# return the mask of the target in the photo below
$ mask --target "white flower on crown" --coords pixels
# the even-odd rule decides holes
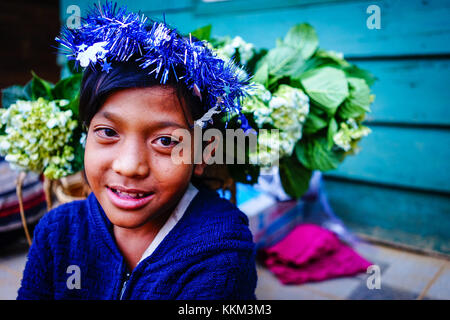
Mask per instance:
[[[104,49],[108,42],[104,41],[103,42],[99,42],[95,43],[87,48],[87,49],[83,51],[78,53],[76,60],[80,61],[81,68],[82,67],[87,67],[91,61],[94,65],[97,61],[97,57],[103,59],[108,51],[108,50]]]

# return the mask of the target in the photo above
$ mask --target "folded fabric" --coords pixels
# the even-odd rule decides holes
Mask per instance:
[[[9,232],[19,230],[23,228],[20,213],[19,200],[16,193],[16,181],[18,177],[18,171],[12,169],[4,157],[0,157],[0,246],[13,239],[8,235]],[[27,223],[31,225],[36,222],[47,212],[47,208],[43,186],[39,175],[30,171],[23,182],[22,193],[23,207]]]
[[[348,276],[356,274],[360,272],[365,272],[371,263],[362,257],[349,246],[340,241],[336,235],[330,231],[317,225],[311,224],[303,224],[298,226],[282,240],[273,246],[263,250],[263,262],[277,277],[284,284],[299,284],[311,281],[319,281],[341,276]]]

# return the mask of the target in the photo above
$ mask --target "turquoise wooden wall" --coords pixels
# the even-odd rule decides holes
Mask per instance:
[[[119,4],[127,4],[130,10],[139,10],[161,21],[163,11],[166,21],[186,33],[207,24],[213,24],[213,35],[238,35],[260,47],[272,48],[276,39],[283,36],[292,25],[306,21],[316,28],[322,48],[343,52],[346,58],[361,67],[370,70],[379,79],[373,87],[376,98],[366,122],[373,132],[360,143],[361,151],[358,155],[347,158],[339,169],[326,174],[326,187],[332,205],[335,211],[353,230],[382,239],[421,248],[450,254],[450,168],[449,164],[450,120],[450,75],[450,1],[415,0],[407,1],[343,1],[309,0],[300,1],[286,0],[236,0],[217,2],[194,0],[141,1],[118,1]],[[366,21],[370,14],[366,13],[368,5],[377,5],[381,10],[381,29],[367,29]],[[66,8],[77,1],[61,0],[61,17],[63,24],[68,16]],[[83,12],[92,1],[78,1]]]

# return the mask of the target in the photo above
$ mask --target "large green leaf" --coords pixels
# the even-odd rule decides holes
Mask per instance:
[[[300,24],[296,25],[289,30],[284,39],[284,43],[289,46],[293,47],[297,49],[301,57],[305,60],[309,58],[313,55],[317,48],[319,43],[317,35],[314,29],[311,25],[307,24]]]
[[[342,151],[333,149],[328,147],[328,141],[326,137],[318,137],[320,138],[308,139],[302,139],[295,147],[295,153],[299,161],[307,168],[311,170],[315,170],[326,171],[336,169],[342,160],[343,155]]]
[[[267,87],[268,86],[269,72],[269,67],[268,63],[263,63],[259,65],[253,78],[253,81],[260,83]]]
[[[204,40],[209,41],[211,37],[211,34],[212,24],[201,27],[191,32],[192,36],[193,36],[200,40]]]
[[[52,90],[52,94],[55,99],[65,99],[72,100],[76,98],[80,90],[81,83],[82,79],[82,74],[75,74],[59,81]]]
[[[61,108],[64,110],[71,110],[76,119],[79,115],[79,100],[80,96],[78,93],[77,96],[69,102],[69,104]]]
[[[345,99],[349,95],[347,80],[343,71],[332,67],[322,67],[320,68],[311,70],[306,72],[301,76],[300,80],[305,90],[312,100],[323,107],[327,112],[328,114],[333,115],[338,107]]]
[[[339,116],[345,119],[358,117],[370,111],[370,89],[364,79],[354,78],[348,78],[349,92],[349,96],[343,105],[339,108],[338,113]]]
[[[246,70],[248,70],[250,74],[256,74],[256,68],[258,64],[258,62],[262,60],[265,55],[267,54],[268,50],[266,49],[261,49],[256,51],[251,59],[247,62],[246,66]]]
[[[373,74],[368,71],[364,69],[361,69],[354,65],[349,65],[351,66],[346,67],[343,69],[344,71],[347,75],[349,77],[361,78],[365,80],[369,87],[372,86],[377,79]]]
[[[326,114],[319,115],[314,111],[318,108],[313,108],[311,105],[311,110],[307,117],[303,130],[304,133],[308,134],[312,134],[327,126],[328,122]]]
[[[284,46],[280,47],[277,47],[270,50],[264,58],[263,61],[268,64],[269,72],[272,75],[279,75],[284,70],[286,65],[292,63],[292,59],[296,59],[296,55],[297,51],[293,48],[288,46]]]
[[[331,118],[328,128],[327,133],[328,148],[330,148],[334,145],[334,141],[333,139],[334,135],[338,132],[338,126],[337,121],[333,118]]]
[[[285,61],[285,63],[284,63],[274,70],[270,72],[274,77],[275,80],[273,80],[270,82],[276,81],[284,77],[289,77],[294,78],[303,73],[305,61],[303,60],[299,54],[293,53],[289,60]]]
[[[325,63],[331,64],[335,64],[335,65],[343,68],[350,67],[350,64],[344,59],[342,55],[336,52],[332,51],[328,51],[320,49],[318,49],[313,57],[321,60]]]
[[[287,194],[295,198],[298,198],[305,194],[309,187],[309,183],[312,175],[312,171],[306,168],[298,161],[295,156],[293,156],[280,159],[279,168],[280,179],[284,190]]]
[[[282,46],[271,49],[257,65],[255,77],[257,81],[266,85],[269,86],[284,77],[294,77],[303,72],[304,68],[304,61],[299,53],[298,49],[288,46]]]
[[[31,84],[31,94],[32,100],[36,100],[40,97],[41,97],[47,100],[53,100],[52,89],[54,85],[51,83],[39,77],[32,71],[32,76],[33,76]]]

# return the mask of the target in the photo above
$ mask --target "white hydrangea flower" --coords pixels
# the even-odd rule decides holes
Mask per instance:
[[[62,105],[57,101],[47,101],[41,97],[37,101],[18,101],[1,114],[1,126],[5,128],[6,135],[0,136],[0,153],[9,162],[11,167],[16,169],[29,170],[39,173],[44,173],[49,179],[56,179],[72,173],[72,166],[70,162],[75,158],[73,147],[67,146],[72,136],[73,131],[78,125],[76,120],[72,119],[72,112],[60,111],[57,105]]]
[[[10,148],[11,144],[3,137],[0,136],[0,151],[2,150],[6,150]]]
[[[258,154],[258,160],[260,164],[267,165],[267,160],[273,163],[283,157],[291,155],[297,142],[302,136],[303,125],[309,112],[309,98],[302,90],[285,85],[281,85],[277,91],[273,95],[263,86],[259,84],[255,84],[251,93],[252,95],[245,99],[243,103],[243,112],[252,113],[259,128],[266,124],[272,125],[279,130],[279,135],[277,141],[269,140],[267,136],[258,136],[258,147],[269,147],[268,151]],[[254,154],[252,160],[257,161]],[[270,144],[274,144],[276,147]]]
[[[254,45],[250,43],[245,42],[239,35],[231,39],[227,37],[220,39],[225,42],[223,45],[216,49],[216,51],[219,57],[229,59],[236,53],[236,49],[239,53],[241,65],[246,65],[253,57],[255,52]]]
[[[250,153],[249,156],[250,163],[268,167],[273,165],[277,161],[281,158],[280,155],[280,146],[281,142],[280,140],[279,131],[274,132],[267,130],[261,130],[258,135],[258,144],[257,149]]]
[[[372,131],[367,127],[360,125],[359,127],[357,123],[352,117],[345,122],[341,122],[339,131],[333,135],[333,140],[336,145],[345,151],[350,151],[352,147],[351,144],[352,141],[356,140],[368,135]]]

